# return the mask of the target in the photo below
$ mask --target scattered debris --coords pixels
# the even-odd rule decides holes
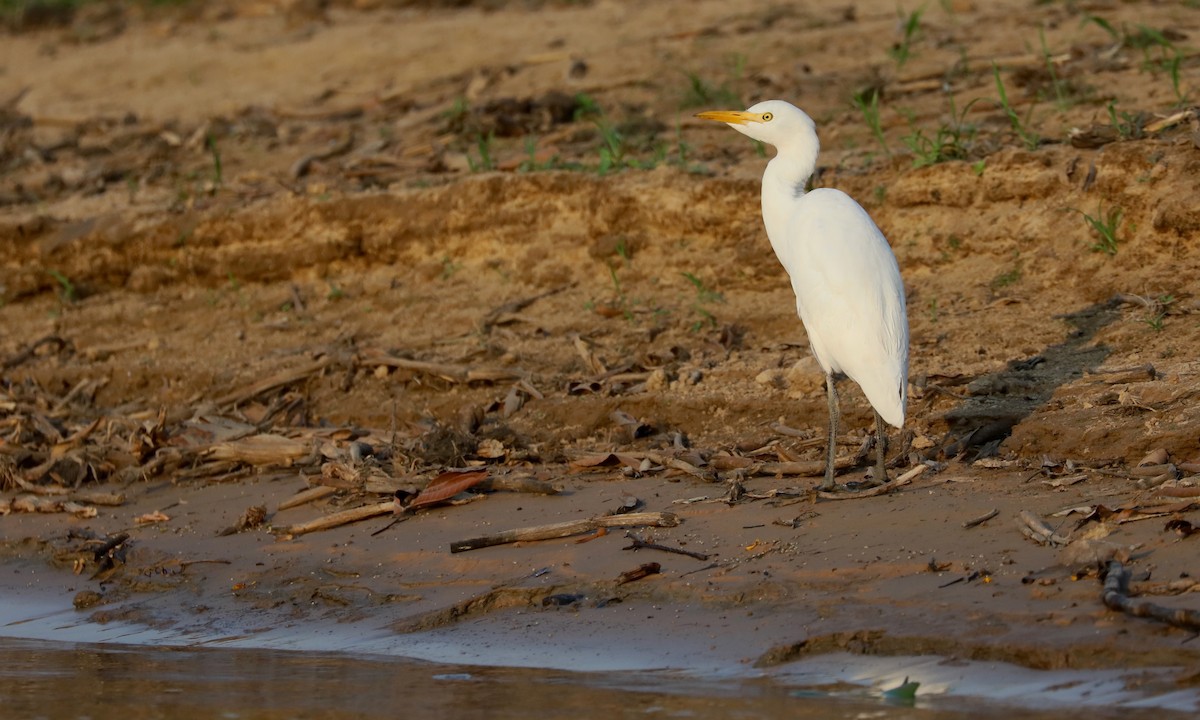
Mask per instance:
[[[583,594],[563,593],[549,595],[543,598],[541,603],[543,607],[563,607],[573,605],[583,600],[587,597]]]
[[[642,565],[630,571],[622,573],[617,579],[616,584],[621,585],[636,581],[661,572],[661,567],[659,563],[651,562]]]
[[[161,511],[157,510],[134,517],[135,524],[144,525],[166,522],[170,521],[171,517]]]
[[[260,527],[264,524],[267,518],[267,511],[265,506],[261,505],[256,505],[250,507],[243,513],[235,524],[222,530],[218,535],[221,536],[227,536],[248,530]]]
[[[1173,531],[1184,538],[1189,537],[1194,534],[1200,532],[1200,529],[1196,528],[1192,523],[1184,519],[1177,519],[1169,520],[1165,525],[1164,530],[1168,532]]]

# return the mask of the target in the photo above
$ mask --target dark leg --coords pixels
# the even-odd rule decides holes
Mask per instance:
[[[878,412],[875,412],[876,440],[876,463],[875,474],[873,485],[885,484],[888,480],[886,468],[886,459],[888,444],[886,425]]]
[[[825,477],[823,483],[819,486],[820,490],[829,491],[835,489],[834,471],[836,452],[836,435],[838,427],[840,412],[833,374],[827,374],[827,387],[829,422],[829,430],[827,446],[827,459]]]

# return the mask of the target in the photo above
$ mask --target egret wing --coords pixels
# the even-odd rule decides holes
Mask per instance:
[[[799,199],[787,227],[787,236],[772,244],[790,276],[797,299],[797,309],[808,333],[814,354],[824,370],[843,373],[858,383],[873,406],[888,423],[898,427],[904,422],[908,357],[908,330],[903,285],[895,257],[881,232],[864,209],[844,192],[831,189],[816,189]]]

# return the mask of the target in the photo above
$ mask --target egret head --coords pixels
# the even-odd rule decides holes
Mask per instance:
[[[811,118],[804,112],[790,103],[780,100],[769,100],[758,103],[743,111],[709,111],[698,113],[697,118],[724,122],[737,131],[754,139],[781,148],[799,143],[807,144],[816,142],[815,126]]]

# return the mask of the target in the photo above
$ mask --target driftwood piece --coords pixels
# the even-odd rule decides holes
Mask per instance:
[[[34,513],[68,513],[83,519],[89,519],[97,516],[98,512],[95,508],[72,501],[35,495],[20,495],[11,499],[0,499],[0,515],[5,515],[11,512]]]
[[[644,512],[591,518],[515,529],[452,543],[449,550],[453,553],[468,551],[503,544],[528,541],[555,539],[597,530],[601,528],[624,527],[676,527],[680,522],[678,516],[665,512]]]
[[[1101,598],[1104,605],[1110,609],[1135,617],[1151,619],[1194,632],[1200,632],[1200,612],[1189,609],[1164,607],[1144,600],[1135,600],[1129,596],[1129,587],[1130,573],[1119,560],[1110,560],[1107,566],[1107,572]]]
[[[83,490],[71,493],[70,499],[75,502],[83,504],[109,506],[120,506],[124,504],[126,500],[125,494],[96,491]]]
[[[322,517],[309,521],[276,529],[276,532],[282,535],[295,536],[334,528],[347,524],[394,512],[396,508],[394,501],[389,501],[361,506]]]
[[[273,465],[290,466],[313,454],[312,444],[308,441],[271,434],[261,434],[242,438],[234,441],[217,443],[207,450],[207,458],[213,460],[239,462],[254,465]]]

